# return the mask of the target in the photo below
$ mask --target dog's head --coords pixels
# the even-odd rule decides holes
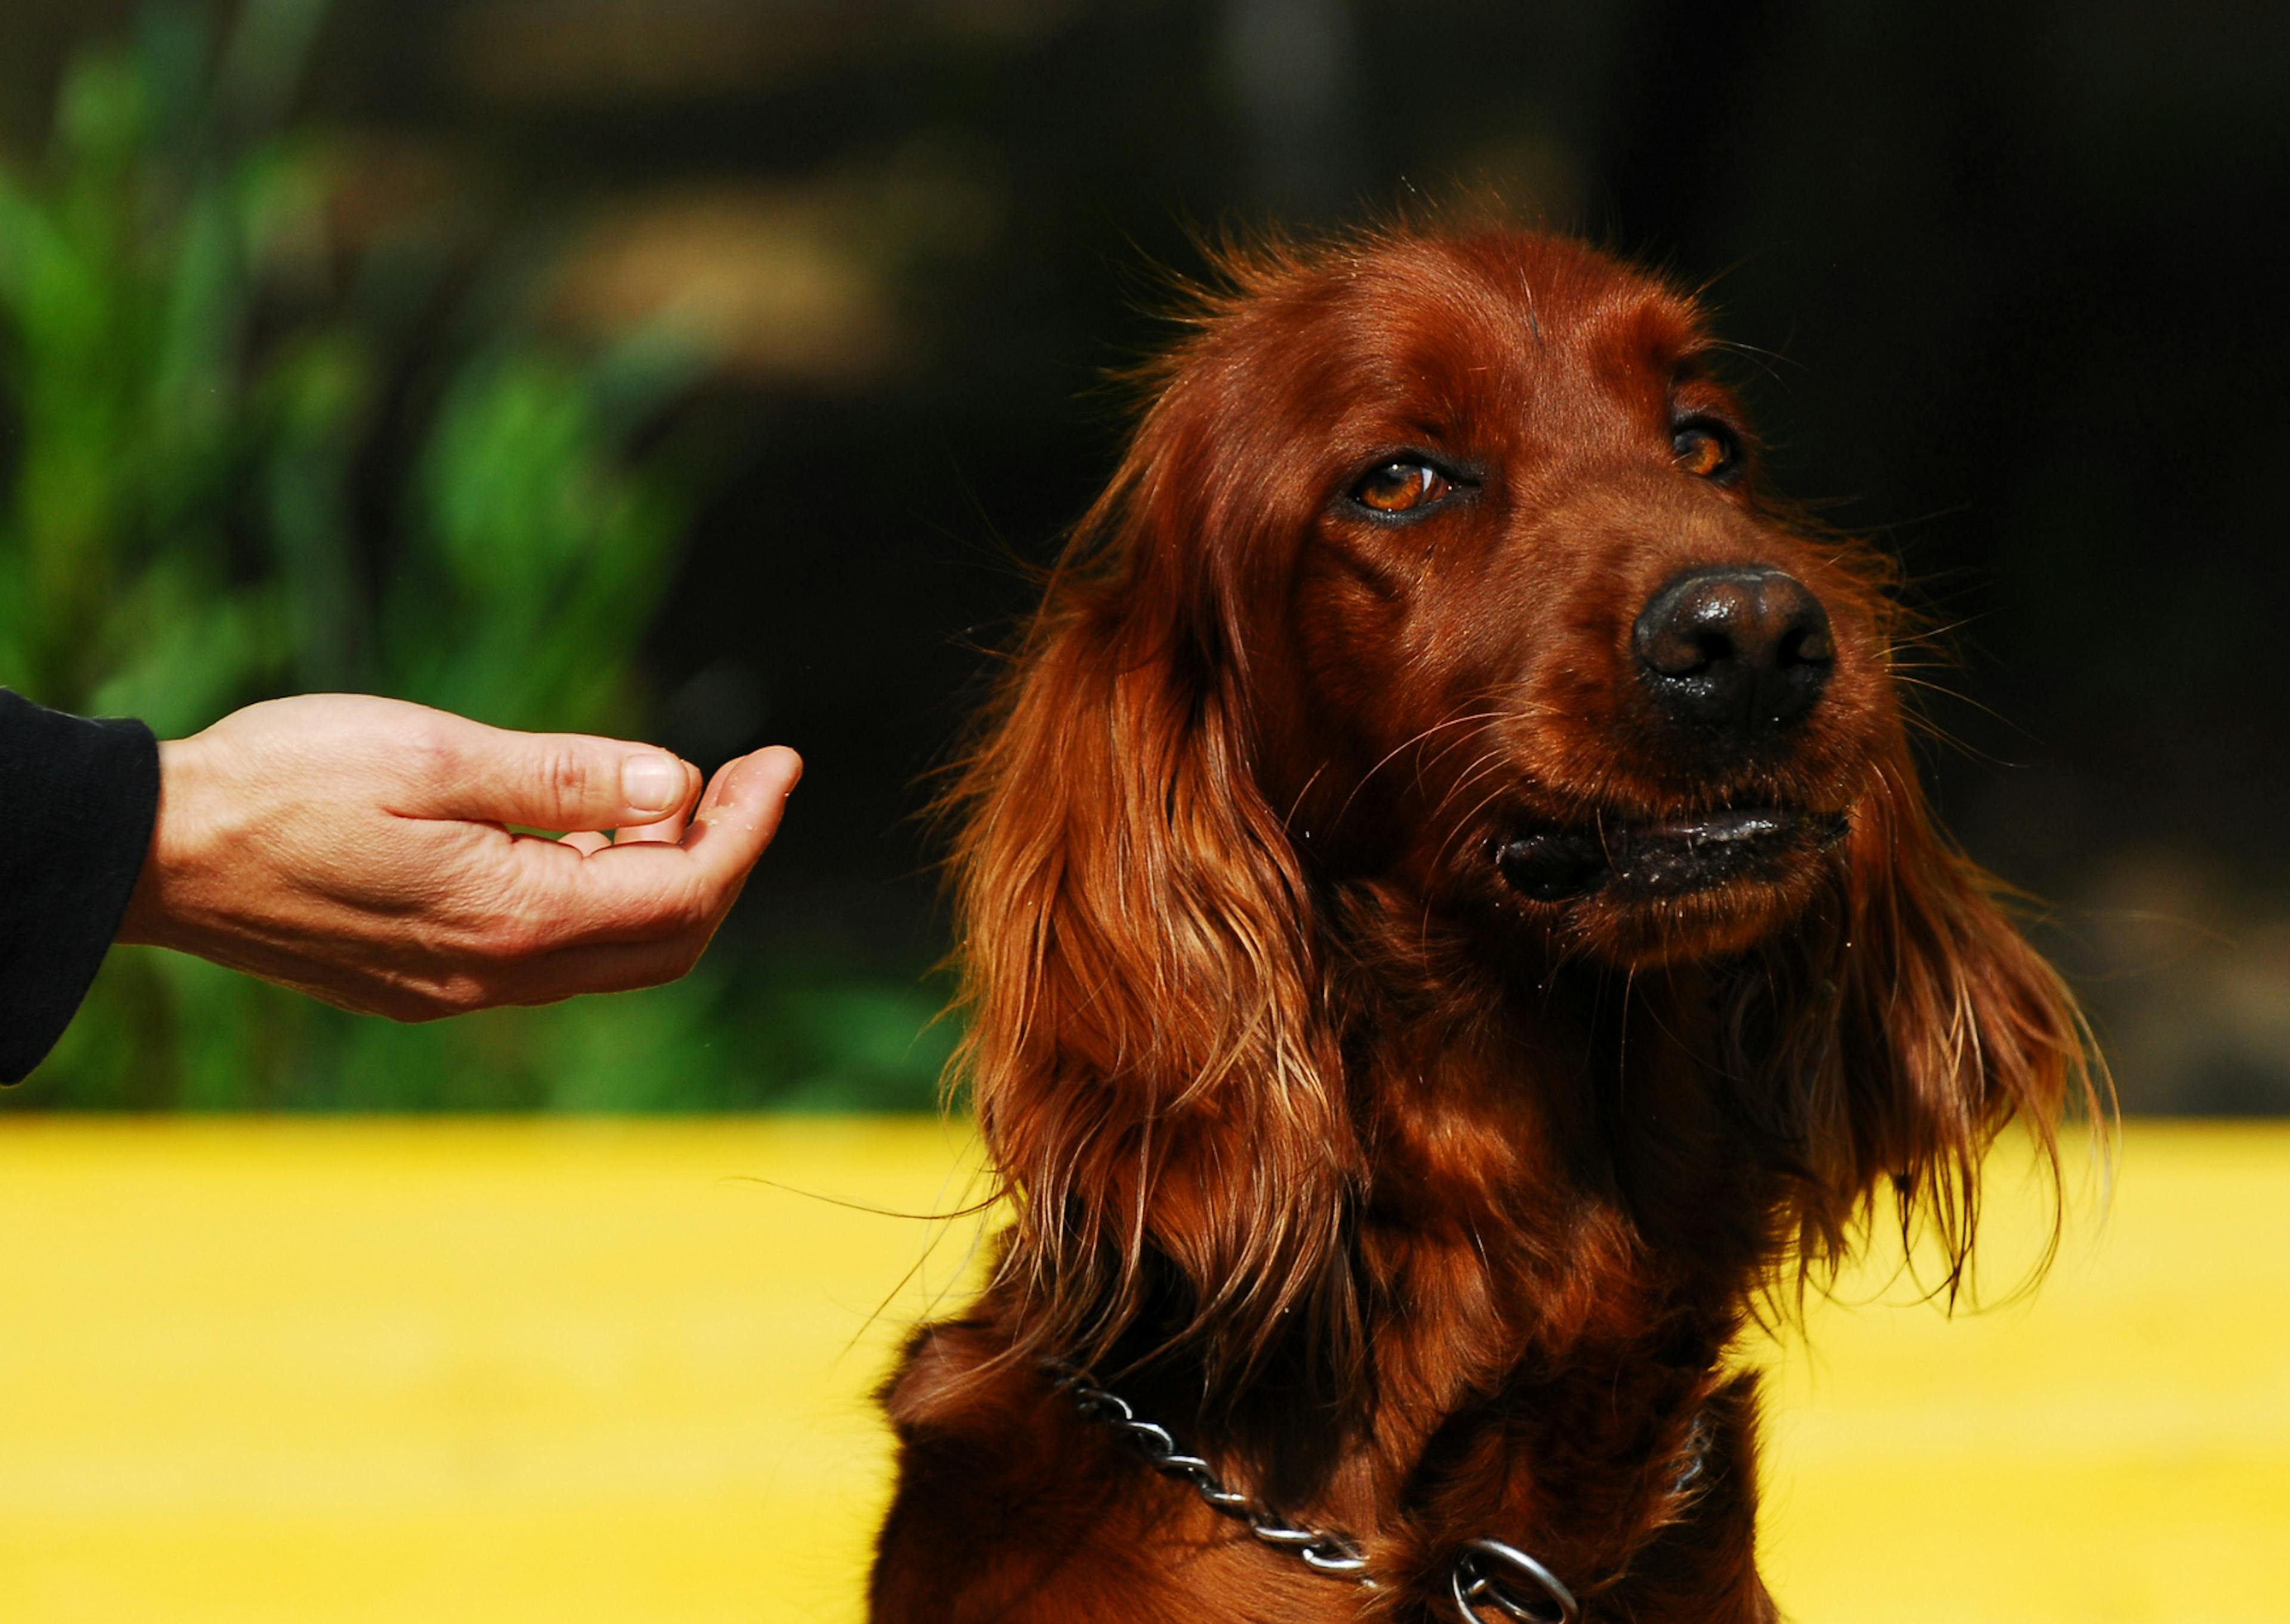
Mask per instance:
[[[986,1131],[1026,1199],[1016,1255],[1046,1276],[1079,1273],[1102,1304],[1143,1249],[1175,1261],[1207,1308],[1253,1327],[1309,1296],[1357,1162],[1323,964],[1329,893],[1364,886],[1405,900],[1410,916],[1550,962],[1739,968],[1723,1068],[1757,1073],[1750,1108],[1806,1167],[1806,1243],[1833,1250],[1870,1185],[1887,1174],[1966,1239],[1978,1153],[2015,1108],[2047,1122],[2081,1057],[2071,1004],[1925,816],[1894,684],[1888,568],[1872,549],[1800,526],[1762,490],[1756,443],[1690,300],[1578,243],[1490,231],[1450,238],[1397,234],[1241,257],[1166,363],[1129,454],[1061,571],[960,798],[970,820],[957,860],[973,1034],[965,1058]]]
[[[1141,439],[1140,507],[1154,515],[1160,566],[1191,576],[1201,627],[1245,678],[1255,780],[1320,875],[1390,877],[1448,908],[1501,914],[1559,943],[1629,964],[1734,953],[1782,928],[1808,904],[1882,763],[1901,756],[1882,559],[1856,543],[1806,534],[1763,494],[1756,444],[1740,405],[1715,377],[1716,349],[1689,301],[1572,241],[1500,232],[1458,240],[1396,240],[1328,266],[1262,265],[1179,359]]]

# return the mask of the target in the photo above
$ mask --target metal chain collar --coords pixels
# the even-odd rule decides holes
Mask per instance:
[[[1088,1372],[1053,1361],[1045,1366],[1056,1389],[1068,1394],[1083,1417],[1106,1425],[1127,1440],[1156,1471],[1189,1484],[1212,1509],[1242,1523],[1255,1540],[1294,1554],[1317,1573],[1377,1589],[1359,1541],[1342,1532],[1301,1526],[1224,1483],[1205,1459],[1183,1452],[1166,1428],[1140,1417],[1125,1399],[1099,1385]],[[1489,1608],[1522,1624],[1577,1624],[1581,1608],[1572,1591],[1536,1558],[1502,1541],[1480,1537],[1467,1543],[1449,1570],[1449,1589],[1461,1624],[1483,1624],[1482,1609]],[[1685,1460],[1672,1485],[1673,1493],[1682,1493],[1702,1475],[1710,1437],[1705,1416],[1695,1416]]]
[[[1047,1367],[1055,1387],[1068,1394],[1084,1417],[1106,1424],[1130,1442],[1155,1470],[1190,1484],[1205,1503],[1219,1513],[1241,1522],[1253,1537],[1269,1546],[1293,1552],[1316,1572],[1374,1588],[1374,1581],[1366,1575],[1366,1556],[1356,1541],[1341,1533],[1297,1526],[1222,1481],[1204,1459],[1180,1452],[1171,1433],[1157,1424],[1139,1419],[1127,1401],[1098,1385],[1086,1372],[1059,1364]]]

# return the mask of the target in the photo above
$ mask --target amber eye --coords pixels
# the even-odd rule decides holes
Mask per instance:
[[[1737,472],[1741,463],[1740,447],[1733,434],[1721,425],[1700,420],[1681,425],[1674,430],[1672,444],[1677,464],[1685,471],[1701,478],[1724,479]]]
[[[1398,515],[1416,511],[1443,500],[1451,492],[1450,481],[1437,470],[1421,462],[1396,460],[1372,470],[1351,490],[1352,500],[1376,513]]]

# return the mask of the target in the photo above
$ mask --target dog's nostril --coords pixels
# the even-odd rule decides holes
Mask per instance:
[[[1795,577],[1766,566],[1713,566],[1689,571],[1665,584],[1644,607],[1633,628],[1633,644],[1645,679],[1661,708],[1673,720],[1744,745],[1768,737],[1807,714],[1819,700],[1834,664],[1831,627],[1820,600]]]
[[[1824,665],[1833,662],[1831,640],[1825,628],[1801,626],[1793,628],[1785,634],[1778,646],[1778,661],[1783,668],[1798,665]]]
[[[1704,669],[1734,657],[1735,652],[1732,638],[1723,632],[1704,631],[1694,640],[1699,659],[1689,669],[1674,672],[1664,672],[1668,675],[1685,675]]]

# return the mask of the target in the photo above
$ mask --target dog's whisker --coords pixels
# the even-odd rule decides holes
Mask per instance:
[[[1420,730],[1392,748],[1361,775],[1332,820],[1332,824],[1339,825],[1365,787],[1386,765],[1411,748],[1443,731],[1480,721],[1499,718],[1500,712],[1483,712],[1449,718]]]

